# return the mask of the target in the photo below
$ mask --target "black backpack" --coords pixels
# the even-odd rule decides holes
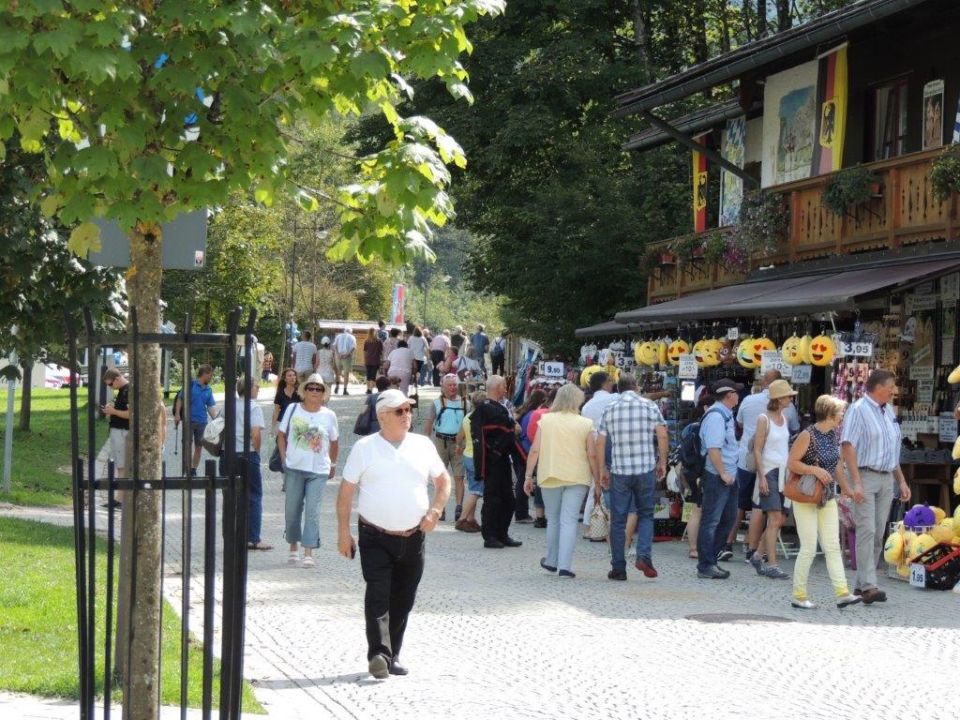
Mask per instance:
[[[681,431],[679,449],[679,460],[683,468],[684,475],[688,481],[693,482],[701,477],[705,469],[706,457],[702,445],[701,426],[704,419],[712,412],[720,412],[716,409],[711,409],[706,412],[700,421],[689,424]]]

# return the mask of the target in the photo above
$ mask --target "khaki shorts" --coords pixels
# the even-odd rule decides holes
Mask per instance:
[[[315,370],[309,370],[297,373],[298,380],[301,386],[305,384],[310,375],[314,374]]]
[[[129,431],[125,429],[111,428],[109,434],[109,459],[113,459],[116,469],[126,469],[126,441]]]
[[[336,361],[337,369],[340,374],[344,375],[345,382],[349,380],[349,376],[351,372],[353,364],[353,353],[346,355],[336,355]]]
[[[450,468],[453,478],[462,477],[464,473],[463,466],[463,458],[462,453],[457,453],[457,443],[455,439],[447,439],[434,436],[433,441],[436,448],[445,467]]]

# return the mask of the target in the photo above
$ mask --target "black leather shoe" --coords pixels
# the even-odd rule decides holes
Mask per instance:
[[[609,580],[626,581],[627,579],[627,574],[625,570],[610,570],[607,576]]]
[[[508,536],[500,540],[503,546],[508,547],[519,547],[523,545],[522,541],[518,541]]]
[[[545,529],[547,526],[547,521],[545,517],[540,518],[536,518],[533,523],[533,527],[539,529]]]
[[[557,572],[557,567],[546,564],[546,558],[541,558],[540,562],[540,566],[545,570],[549,572]]]
[[[399,676],[405,676],[409,674],[408,670],[405,666],[401,665],[397,659],[393,659],[390,665],[389,670],[389,674]]]
[[[501,541],[494,539],[484,540],[484,547],[494,549],[502,549],[506,547]]]

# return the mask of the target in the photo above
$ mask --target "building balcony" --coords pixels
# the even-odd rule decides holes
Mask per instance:
[[[819,258],[898,248],[928,242],[954,239],[958,227],[956,195],[942,202],[934,194],[929,175],[932,164],[942,151],[937,149],[867,164],[878,180],[871,200],[849,209],[843,216],[834,215],[824,204],[823,195],[832,175],[824,175],[769,188],[768,191],[783,194],[790,212],[788,235],[772,252],[750,256],[747,266],[737,268],[723,262],[708,262],[701,258],[666,257],[671,247],[691,237],[674,238],[649,246],[648,299],[651,304],[687,294],[743,281],[749,272],[762,266],[780,265]],[[720,229],[724,233],[736,233],[736,227]]]

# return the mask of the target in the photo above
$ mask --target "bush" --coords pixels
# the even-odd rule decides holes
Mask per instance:
[[[933,163],[930,173],[930,178],[933,191],[938,200],[943,202],[950,198],[951,194],[960,191],[960,145],[953,144],[947,147],[943,152]]]
[[[833,215],[842,216],[851,208],[870,200],[873,195],[873,187],[878,181],[875,175],[869,170],[861,165],[838,171],[830,180],[823,193],[823,204]]]

